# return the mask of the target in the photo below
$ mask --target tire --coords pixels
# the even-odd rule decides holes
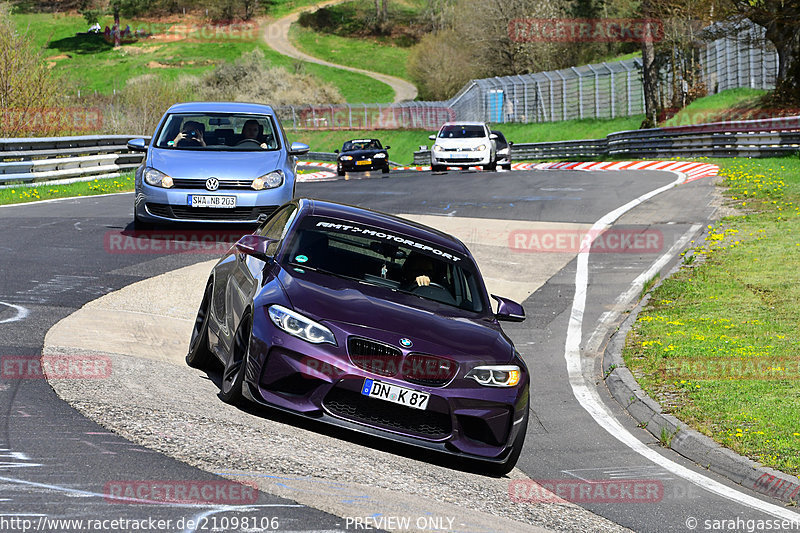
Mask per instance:
[[[526,407],[526,416],[512,445],[512,449],[506,462],[502,464],[493,464],[488,469],[489,473],[498,476],[503,476],[509,473],[514,468],[518,461],[524,444],[529,418],[529,403]]]
[[[446,167],[442,165],[438,165],[432,164],[431,167],[431,171],[434,172],[441,172],[445,170],[447,168]]]
[[[153,224],[142,221],[135,213],[135,206],[134,209],[134,217],[133,226],[135,230],[142,231],[150,230],[154,228]]]
[[[382,168],[381,172],[384,174],[388,174],[390,171],[390,170],[389,166],[385,166],[387,167]]]
[[[337,175],[340,177],[345,176],[346,172],[341,168],[337,168]]]
[[[225,365],[222,376],[220,398],[227,403],[234,405],[240,405],[244,403],[243,388],[245,370],[248,358],[252,326],[252,317],[248,314],[243,318],[235,335],[234,340],[233,352],[229,360]]]
[[[502,169],[510,171],[511,169],[511,164],[509,163],[501,166]]]
[[[486,170],[491,171],[495,171],[497,168],[497,164],[496,160],[495,160],[486,165],[483,165],[483,169]]]
[[[198,311],[189,345],[189,350],[185,358],[188,366],[203,370],[209,370],[213,365],[215,358],[208,346],[208,324],[211,306],[211,302],[213,291],[213,284],[209,281],[206,288],[202,302]]]

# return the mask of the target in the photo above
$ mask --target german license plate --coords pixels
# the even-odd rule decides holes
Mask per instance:
[[[356,165],[370,165],[371,163],[371,159],[364,159],[366,160],[362,160],[356,161]]]
[[[188,199],[187,204],[192,207],[221,208],[236,208],[236,196],[202,195],[188,195]]]
[[[418,391],[366,378],[360,394],[370,397],[425,411],[430,395],[427,393]]]

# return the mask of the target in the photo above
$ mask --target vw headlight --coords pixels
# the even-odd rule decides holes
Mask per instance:
[[[169,176],[151,167],[147,167],[143,173],[143,180],[150,185],[158,187],[169,188],[174,187],[173,179]]]
[[[484,143],[476,148],[473,149],[476,151],[484,151],[486,149],[486,145]]]
[[[434,144],[432,148],[433,151],[443,151],[443,147],[441,145],[435,144]]]
[[[267,174],[257,178],[251,183],[251,187],[255,190],[261,190],[279,187],[283,182],[283,174],[281,170],[276,170]]]
[[[521,372],[520,367],[513,365],[488,365],[474,368],[465,375],[465,377],[473,379],[481,385],[495,387],[511,387],[515,386],[520,382],[521,376]]]
[[[344,155],[346,156],[342,156],[339,158],[343,161],[349,161],[353,160],[353,158],[352,156]]]
[[[296,312],[279,305],[271,305],[268,310],[270,318],[277,327],[289,334],[314,344],[328,343],[336,345],[335,335],[326,327]]]
[[[379,159],[386,158],[386,154],[384,153],[378,153],[373,156],[375,159]]]

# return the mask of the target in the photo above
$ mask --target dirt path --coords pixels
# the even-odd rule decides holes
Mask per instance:
[[[291,14],[277,20],[267,26],[264,35],[264,39],[269,46],[280,53],[290,57],[330,67],[337,68],[366,75],[390,86],[395,92],[394,102],[400,102],[414,99],[417,95],[417,90],[415,86],[407,81],[396,77],[352,67],[335,64],[311,56],[300,51],[291,44],[288,35],[291,24],[297,21],[302,12],[342,2],[344,0],[328,0],[317,4],[299,9]]]

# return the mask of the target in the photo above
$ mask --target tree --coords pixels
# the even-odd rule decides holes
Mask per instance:
[[[800,96],[800,3],[796,0],[721,0],[721,6],[724,14],[730,14],[739,20],[748,19],[766,29],[765,37],[775,46],[778,56],[778,67],[776,83],[776,92],[789,100],[797,100]]]

